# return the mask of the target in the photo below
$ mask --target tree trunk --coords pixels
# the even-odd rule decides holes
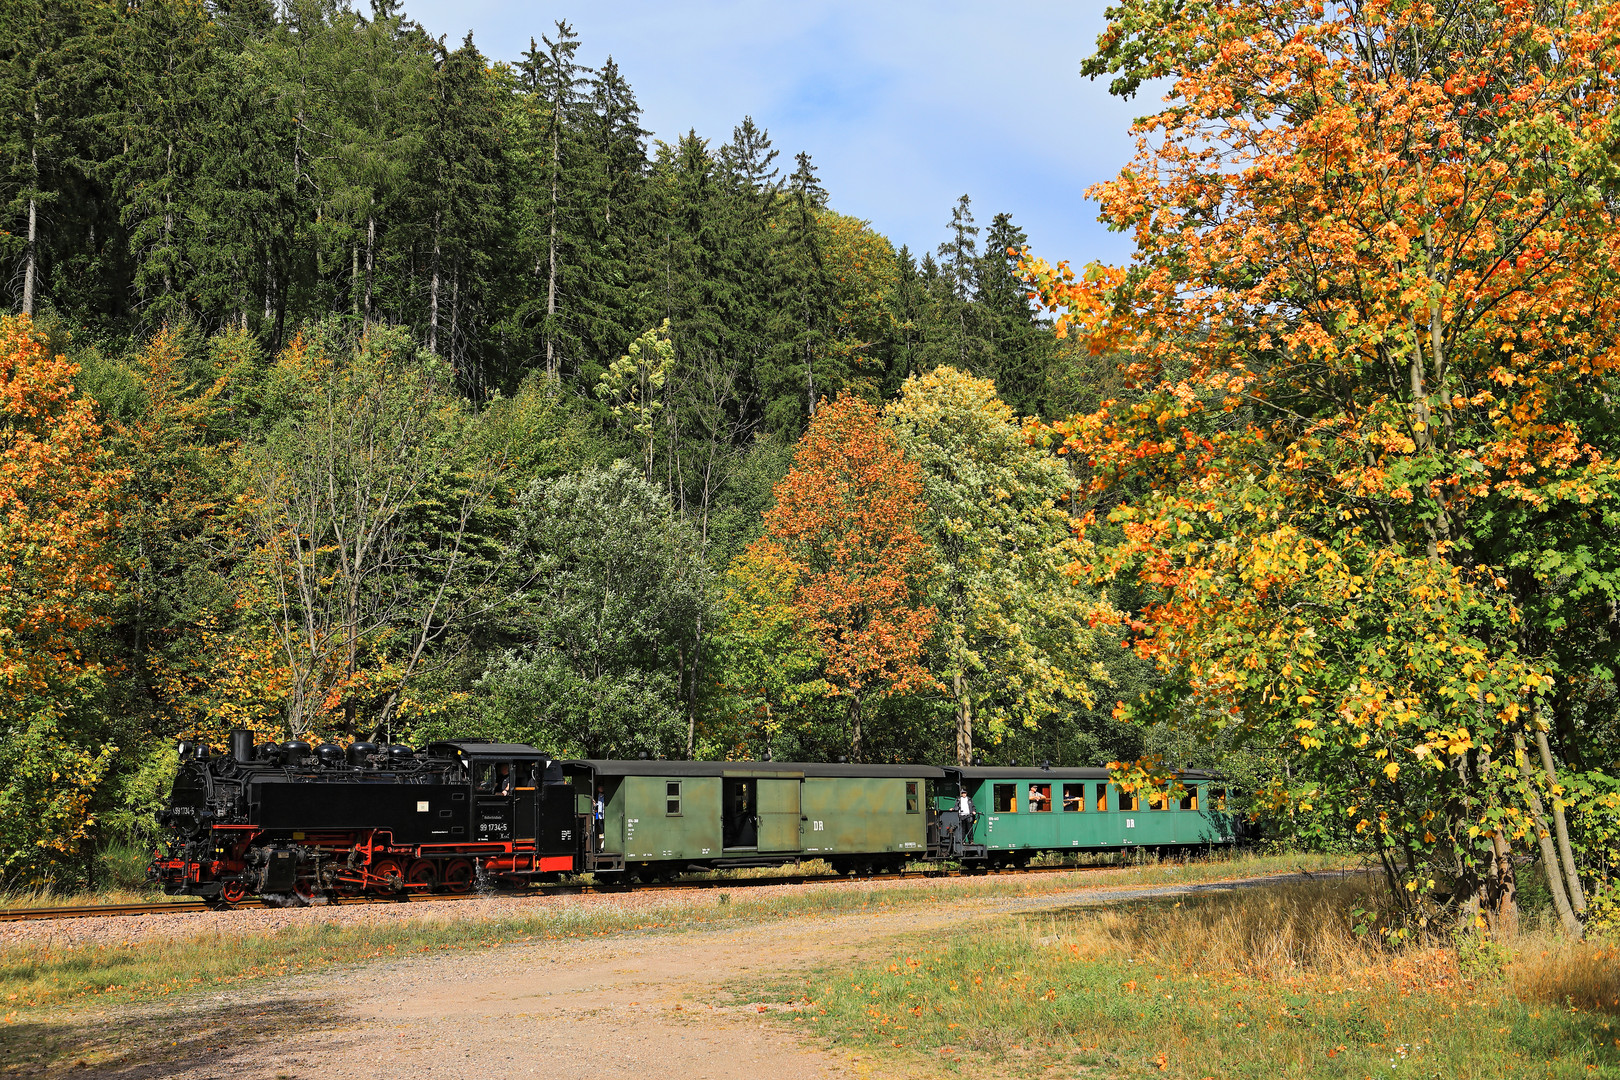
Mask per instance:
[[[971,765],[973,752],[972,729],[972,712],[971,703],[963,675],[959,671],[953,675],[953,693],[957,701],[956,724],[956,760],[959,765]]]
[[[557,218],[559,199],[560,141],[557,129],[560,119],[554,119],[552,133],[551,208],[549,226],[547,303],[547,324],[545,350],[547,375],[555,377],[559,371],[555,352],[555,326],[557,283]]]
[[[359,270],[360,266],[359,247],[357,241],[351,245],[351,314],[358,316],[360,311],[359,280]]]
[[[367,226],[367,240],[365,260],[365,272],[363,310],[364,327],[369,331],[372,315],[373,277],[375,238],[375,219],[373,215],[368,215]]]
[[[164,221],[164,263],[163,284],[165,296],[171,295],[173,288],[171,269],[173,264],[171,247],[172,243],[173,216],[172,207],[172,182],[174,145],[171,141],[167,146],[166,153],[165,180],[171,182],[166,184],[164,195],[165,212]]]
[[[694,752],[695,736],[696,690],[698,684],[703,636],[702,617],[700,612],[697,618],[693,645],[691,678],[687,690],[688,738],[687,736],[686,758],[690,760]]]
[[[459,377],[461,374],[457,360],[459,289],[459,262],[452,266],[451,281],[450,318],[446,351],[450,360],[453,372]]]
[[[25,253],[25,261],[22,303],[22,313],[30,317],[34,314],[37,267],[37,201],[31,196],[28,201],[28,232]]]
[[[436,212],[434,221],[433,244],[429,283],[430,301],[428,348],[430,352],[437,354],[438,350],[437,345],[441,247],[440,240],[440,214]]]
[[[850,758],[851,762],[860,763],[863,759],[864,746],[863,742],[862,711],[862,703],[861,696],[857,693],[851,695],[850,717],[851,727],[851,747]]]
[[[1562,801],[1556,792],[1558,784],[1556,771],[1544,725],[1538,723],[1535,735],[1543,767],[1552,797],[1552,807],[1557,843],[1568,888],[1571,905],[1577,913],[1584,913],[1587,907],[1569,837]],[[1536,715],[1539,721],[1539,708]]]
[[[22,314],[32,317],[34,313],[37,272],[38,210],[36,197],[31,194],[28,201],[28,230],[26,243],[22,308]],[[31,144],[31,179],[37,191],[39,174],[37,143]],[[35,112],[36,129],[35,140],[38,136],[39,111],[36,105]]]
[[[1564,886],[1564,879],[1560,867],[1560,861],[1547,826],[1540,799],[1533,785],[1533,776],[1522,735],[1516,733],[1514,737],[1517,766],[1526,789],[1527,800],[1537,840],[1540,847],[1546,879],[1561,923],[1569,934],[1579,940],[1583,935],[1583,928],[1570,905]]]
[[[1493,925],[1493,930],[1500,936],[1512,936],[1518,932],[1518,912],[1512,850],[1501,829],[1492,832],[1492,852],[1486,886],[1489,899],[1488,915]]]

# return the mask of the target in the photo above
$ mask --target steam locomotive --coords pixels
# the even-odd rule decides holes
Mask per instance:
[[[255,896],[270,904],[302,905],[332,897],[377,896],[520,885],[583,872],[619,881],[672,877],[687,870],[786,864],[822,858],[842,873],[899,868],[911,859],[950,860],[981,867],[1023,865],[1037,852],[1207,846],[1234,842],[1237,824],[1224,812],[1224,793],[1203,774],[1185,773],[1181,796],[1138,809],[1137,795],[1114,788],[1106,770],[755,762],[558,760],[531,746],[465,739],[434,742],[416,751],[405,745],[285,743],[256,746],[251,732],[236,729],[223,756],[204,743],[180,742],[180,762],[169,805],[157,815],[166,838],[147,872],[167,893],[193,895],[225,907]],[[962,814],[960,795],[968,794],[973,811]]]

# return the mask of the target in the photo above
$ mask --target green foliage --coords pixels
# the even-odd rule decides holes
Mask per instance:
[[[940,674],[957,706],[956,760],[964,763],[972,759],[976,739],[999,744],[1014,727],[1034,728],[1075,706],[1090,708],[1096,701],[1092,683],[1107,683],[1089,624],[1100,598],[1074,583],[1067,568],[1082,556],[1071,515],[1075,483],[1060,462],[1028,442],[992,383],[942,366],[924,376],[909,379],[886,414],[908,456],[922,467],[934,561],[933,600],[941,615],[939,637],[944,656]]]
[[[83,867],[81,851],[96,821],[91,808],[99,786],[112,769],[120,747],[100,742],[95,720],[102,688],[100,679],[88,675],[60,688],[50,699],[31,695],[10,702],[0,718],[0,883],[33,885],[77,880]]]
[[[553,753],[597,757],[632,755],[639,750],[670,756],[689,752],[698,634],[712,606],[712,583],[691,527],[674,514],[667,497],[626,463],[534,482],[517,503],[506,587],[515,598],[500,621],[508,647],[478,679],[463,726],[548,748]]]

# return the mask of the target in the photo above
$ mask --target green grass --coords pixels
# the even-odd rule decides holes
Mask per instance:
[[[435,950],[490,948],[507,943],[596,937],[634,931],[682,931],[802,916],[947,904],[985,897],[1035,897],[1078,888],[1176,884],[1325,868],[1336,864],[1329,856],[1234,856],[1179,863],[1150,864],[1097,873],[1017,875],[940,879],[926,887],[852,883],[785,895],[744,889],[703,892],[651,912],[620,912],[613,909],[536,901],[532,912],[491,920],[457,919],[455,904],[423,905],[421,916],[408,921],[352,924],[320,922],[286,928],[272,933],[243,935],[229,914],[197,916],[198,936],[186,940],[90,946],[20,945],[0,948],[0,1024],[45,1008],[152,999],[229,984]]]
[[[1496,962],[1461,969],[1454,950],[1412,948],[1388,954],[1354,937],[1344,916],[1368,882],[1329,882],[1051,914],[993,927],[964,928],[932,942],[918,942],[879,959],[774,988],[779,1000],[799,1002],[791,1024],[832,1044],[890,1060],[897,1071],[972,1076],[1142,1076],[1176,1078],[1379,1078],[1620,1077],[1620,983],[1612,948],[1569,945],[1540,930],[1488,953]]]

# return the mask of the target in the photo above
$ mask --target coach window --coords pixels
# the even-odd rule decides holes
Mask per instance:
[[[1063,811],[1068,812],[1082,812],[1085,808],[1085,784],[1064,784],[1063,789]]]
[[[1151,810],[1169,810],[1169,800],[1168,795],[1164,792],[1155,790],[1148,793],[1148,805]]]
[[[1137,797],[1134,793],[1116,789],[1117,810],[1125,812],[1135,812],[1138,807]]]
[[[1050,812],[1052,808],[1051,795],[1051,786],[1047,784],[1030,784],[1028,799],[1031,813],[1037,813]]]
[[[906,814],[916,814],[920,812],[919,805],[918,781],[907,781],[906,786]]]
[[[1017,784],[995,784],[993,788],[993,805],[995,813],[1017,813],[1017,801],[1016,796]]]
[[[1225,788],[1211,788],[1210,796],[1212,808],[1217,811],[1224,812],[1227,808],[1227,797]]]
[[[1097,811],[1102,812],[1106,812],[1108,808],[1107,801],[1107,784],[1097,784],[1095,788],[1096,806]]]
[[[666,816],[681,816],[681,782],[675,781],[666,781]]]
[[[1198,788],[1190,786],[1185,788],[1180,803],[1180,810],[1196,811],[1198,808]]]

